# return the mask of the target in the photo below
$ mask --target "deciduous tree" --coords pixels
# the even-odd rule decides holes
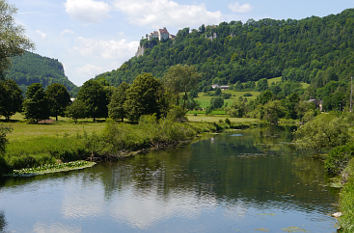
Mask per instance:
[[[71,103],[70,96],[67,90],[64,85],[55,83],[56,84],[52,84],[46,89],[46,94],[49,104],[50,111],[50,115],[56,117],[56,121],[58,121],[58,116],[64,116],[64,112],[67,106]]]
[[[34,83],[28,87],[26,94],[26,98],[23,105],[24,105],[24,111],[26,119],[27,119],[31,122],[37,123],[41,120],[48,119],[50,115],[48,100],[46,97],[45,92],[41,84],[37,83]]]
[[[12,80],[6,80],[4,81],[0,81],[0,115],[4,116],[6,118],[7,122],[13,114],[14,115],[16,112],[20,112],[22,108],[23,97],[20,89],[16,83]]]

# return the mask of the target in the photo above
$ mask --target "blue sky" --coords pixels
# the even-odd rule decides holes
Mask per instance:
[[[135,54],[140,38],[155,29],[165,26],[173,35],[180,29],[186,27],[197,28],[202,24],[217,24],[223,21],[255,19],[267,18],[282,19],[292,18],[299,19],[312,16],[322,16],[339,13],[345,9],[354,7],[354,0],[299,0],[295,1],[279,0],[228,0],[206,1],[197,0],[191,1],[179,0],[45,0],[7,0],[18,8],[18,12],[15,18],[17,23],[22,25],[26,30],[26,34],[36,45],[35,53],[57,59],[64,64],[65,71],[70,80],[79,85],[98,74],[117,68]]]

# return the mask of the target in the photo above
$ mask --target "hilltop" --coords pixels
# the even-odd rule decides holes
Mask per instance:
[[[354,22],[354,9],[347,9],[341,13],[320,18],[315,16],[299,20],[290,19],[282,20],[264,19],[257,21],[251,19],[244,23],[240,21],[223,22],[218,25],[207,26],[201,25],[198,30],[186,28],[179,30],[174,40],[154,40],[142,39],[140,43],[143,52],[132,58],[116,70],[99,75],[95,78],[104,78],[113,85],[118,85],[124,81],[130,83],[139,73],[148,72],[157,77],[162,77],[168,68],[177,64],[195,65],[198,71],[203,74],[199,89],[201,90],[205,87],[209,88],[211,84],[225,85],[240,82],[255,81],[265,78],[272,78],[282,76],[284,80],[302,81],[308,83],[320,83],[324,80],[337,80],[347,78],[353,70],[354,50],[353,34]]]
[[[24,92],[27,87],[33,83],[41,83],[45,87],[46,87],[53,83],[59,83],[64,85],[68,90],[72,94],[76,94],[78,87],[74,84],[67,78],[65,74],[63,65],[59,61],[55,59],[44,57],[34,53],[26,51],[22,56],[13,57],[11,60],[12,65],[6,73],[6,77],[15,81],[20,87]]]

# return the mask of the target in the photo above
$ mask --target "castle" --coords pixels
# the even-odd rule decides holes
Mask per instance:
[[[150,42],[153,39],[157,38],[160,41],[164,41],[170,39],[174,39],[175,37],[174,35],[170,34],[166,28],[165,26],[163,29],[160,29],[149,34],[146,34],[146,40],[147,38]]]
[[[153,41],[151,40],[157,39],[160,41],[165,41],[171,39],[175,39],[176,36],[170,34],[166,28],[165,26],[163,29],[160,29],[156,31],[149,33],[151,34],[146,34],[146,38],[143,37],[142,40],[146,39],[149,41]],[[146,48],[140,44],[138,48],[138,50],[135,55],[137,57],[144,55],[145,50]]]

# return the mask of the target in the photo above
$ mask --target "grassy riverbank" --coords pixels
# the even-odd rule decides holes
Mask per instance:
[[[343,174],[345,174],[346,183],[342,189],[340,193],[340,210],[343,214],[343,215],[339,220],[341,225],[343,229],[342,233],[350,233],[354,232],[354,157],[349,163]]]
[[[132,153],[149,149],[160,149],[170,146],[176,145],[181,142],[190,141],[199,134],[209,132],[214,132],[242,124],[250,126],[253,121],[247,120],[243,121],[230,118],[230,123],[225,123],[225,119],[218,118],[213,121],[204,121],[204,118],[188,122],[181,123],[168,120],[163,120],[157,121],[152,117],[146,117],[137,124],[117,123],[110,121],[95,122],[82,120],[76,124],[68,118],[60,118],[58,122],[53,122],[46,124],[27,124],[19,113],[17,114],[13,121],[1,123],[13,129],[7,136],[9,142],[6,147],[6,152],[3,158],[3,162],[0,161],[1,173],[7,173],[13,170],[29,169],[46,166],[59,165],[68,162],[93,159],[98,160],[115,159],[126,156]]]

